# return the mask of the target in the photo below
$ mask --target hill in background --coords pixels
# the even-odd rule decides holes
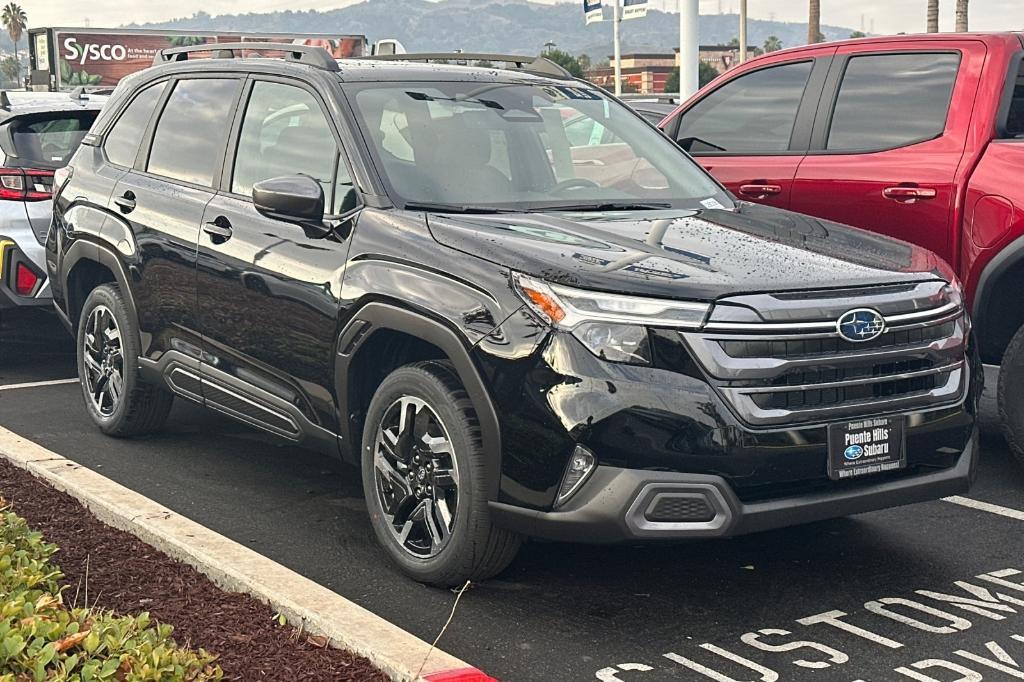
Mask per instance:
[[[578,2],[549,5],[520,0],[450,0],[441,4],[423,0],[369,0],[358,4],[330,11],[285,11],[212,16],[201,11],[190,17],[142,25],[146,28],[171,28],[175,29],[365,34],[372,41],[383,38],[397,38],[411,51],[449,51],[454,50],[536,54],[550,41],[575,54],[588,53],[595,62],[611,54],[611,22],[584,25],[581,7]],[[667,52],[679,44],[679,15],[651,10],[646,18],[623,22],[623,51]],[[750,44],[761,46],[769,35],[776,35],[787,48],[806,42],[806,24],[750,20],[748,26]],[[725,44],[738,35],[738,16],[725,14],[700,16],[700,39],[703,44]],[[822,25],[822,31],[828,40],[848,38],[853,29]]]

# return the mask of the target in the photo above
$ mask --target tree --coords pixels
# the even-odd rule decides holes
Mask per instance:
[[[821,7],[820,0],[809,0],[808,36],[807,43],[815,43],[822,42],[823,39],[820,28],[820,9]]]
[[[14,56],[8,56],[0,62],[0,74],[6,82],[11,82],[18,84],[20,77],[20,63]]]
[[[582,78],[584,75],[584,71],[580,64],[578,59],[568,52],[554,48],[543,51],[541,56],[563,67],[572,75],[577,78]]]
[[[776,35],[770,35],[765,41],[763,46],[764,52],[768,53],[777,51],[783,48],[783,43]]]
[[[928,0],[927,7],[927,33],[935,33],[939,32],[939,0]]]
[[[699,61],[698,66],[698,79],[699,87],[703,87],[715,78],[720,74],[711,66],[703,61]],[[680,71],[678,67],[673,69],[667,79],[664,92],[669,93],[680,93]]]
[[[957,0],[956,5],[956,21],[955,30],[958,32],[967,32],[969,29],[968,12],[969,4],[969,0]]]
[[[14,43],[15,51],[14,58],[17,65],[17,71],[15,80],[20,82],[20,60],[18,54],[18,43],[27,25],[27,16],[24,10],[17,3],[11,2],[4,6],[2,12],[0,12],[0,18],[9,35]]]
[[[850,33],[850,39],[856,39],[863,38],[867,37],[865,33],[861,31],[857,30]]]
[[[581,68],[585,72],[590,69],[592,65],[591,61],[591,57],[587,54],[583,53],[576,58]]]

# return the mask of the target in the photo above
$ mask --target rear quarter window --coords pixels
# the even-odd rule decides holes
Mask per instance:
[[[1013,138],[1020,138],[1024,137],[1024,61],[1022,61],[1016,73],[1011,76],[1015,79],[1013,87],[1013,91],[1006,124],[1006,132],[1008,137]]]

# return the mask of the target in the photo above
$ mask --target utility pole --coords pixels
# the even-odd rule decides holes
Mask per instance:
[[[614,92],[617,97],[622,95],[621,70],[621,54],[620,35],[621,13],[621,0],[614,0],[613,9],[613,47],[615,67],[614,65],[614,73],[615,87]]]
[[[680,22],[680,97],[685,100],[699,89],[699,0],[679,0]]]
[[[740,26],[739,33],[739,62],[742,63],[747,60],[747,46],[748,42],[747,33],[747,0],[740,0],[739,9]]]

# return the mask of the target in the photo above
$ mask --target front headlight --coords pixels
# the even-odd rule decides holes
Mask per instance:
[[[647,365],[652,360],[646,326],[694,329],[702,326],[711,306],[701,303],[629,296],[582,290],[548,283],[517,273],[512,276],[515,288],[523,299],[536,313],[556,327],[569,331],[594,354],[609,361]]]

